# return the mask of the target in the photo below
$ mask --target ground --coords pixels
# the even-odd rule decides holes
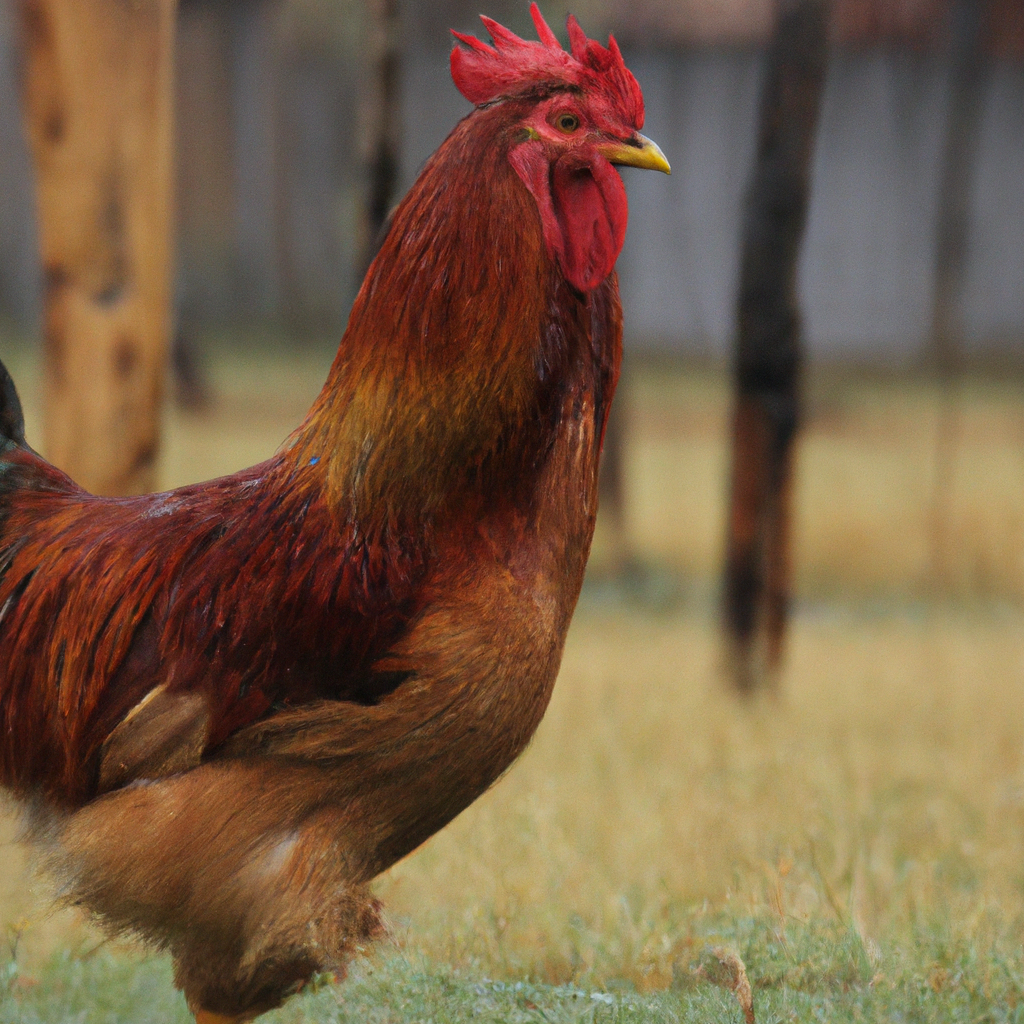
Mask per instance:
[[[723,689],[715,599],[726,464],[727,391],[722,373],[711,368],[635,366],[622,397],[629,416],[628,532],[645,570],[625,585],[607,580],[609,537],[602,534],[550,710],[527,754],[489,794],[377,884],[391,917],[394,940],[355,968],[348,982],[302,995],[269,1021],[553,1021],[740,1021],[744,1017],[723,958],[737,953],[745,963],[757,1020],[1024,1021],[1024,459],[1024,389],[991,376],[972,377],[945,401],[953,446],[937,456],[940,397],[923,379],[821,374],[812,381],[797,500],[797,602],[788,659],[778,695],[743,704]],[[10,841],[0,891],[0,919],[9,923],[12,949],[0,974],[0,1021],[187,1021],[163,957],[108,943],[68,913],[44,915],[41,884],[29,887],[22,852]],[[222,348],[212,364],[219,402],[203,415],[169,414],[163,473],[168,485],[229,471],[269,454],[301,416],[325,372],[329,354],[312,348],[287,361],[271,347],[239,355]],[[25,352],[0,352],[25,387],[31,440],[38,439],[33,365]],[[935,494],[937,458],[949,458],[948,487]]]

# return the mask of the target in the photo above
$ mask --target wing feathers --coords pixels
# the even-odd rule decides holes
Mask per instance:
[[[170,693],[165,683],[149,692],[129,713],[107,738],[102,747],[99,780],[99,792],[106,792],[138,779],[153,779],[182,772],[199,765],[207,739],[210,717],[208,705],[204,695],[197,693]]]

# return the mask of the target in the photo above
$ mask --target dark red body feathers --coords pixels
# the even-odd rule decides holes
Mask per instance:
[[[249,1016],[275,1005],[315,970],[342,970],[358,944],[381,932],[377,906],[365,887],[372,877],[429,837],[487,788],[526,746],[547,706],[582,579],[596,515],[598,453],[621,357],[621,318],[613,266],[625,229],[625,197],[617,173],[588,140],[563,154],[557,133],[569,114],[529,89],[471,113],[435,154],[398,210],[358,297],[329,378],[307,419],[269,462],[227,478],[163,494],[113,500],[91,497],[25,446],[12,385],[0,370],[0,782],[35,807],[35,830],[67,892],[114,930],[130,929],[173,953],[177,980],[194,1009]],[[591,85],[608,73],[612,98],[575,95],[571,116],[595,135],[623,96],[621,56],[573,38]]]
[[[408,617],[414,583],[422,568],[422,553],[376,552],[328,507],[314,473],[278,459],[231,478],[167,494],[125,499],[99,499],[76,490],[22,490],[2,518],[4,536],[13,538],[0,557],[0,720],[7,740],[0,749],[3,783],[24,796],[36,791],[67,807],[95,796],[101,745],[116,725],[156,685],[204,693],[210,707],[209,748],[214,748],[236,729],[263,716],[273,706],[333,697],[369,703],[378,698],[371,665]]]

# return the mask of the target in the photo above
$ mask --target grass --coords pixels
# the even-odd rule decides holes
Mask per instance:
[[[743,953],[753,978],[756,1019],[762,1022],[819,1021],[1007,1022],[1024,1020],[1024,984],[1018,958],[975,941],[952,942],[941,928],[919,931],[913,957],[869,951],[852,931],[824,924],[779,926],[771,921],[748,918],[731,920],[694,939],[726,940]],[[682,954],[671,984],[653,992],[620,985],[597,989],[572,983],[554,985],[528,980],[497,979],[486,974],[397,955],[357,963],[344,985],[317,985],[265,1019],[268,1024],[390,1024],[471,1021],[500,1024],[596,1024],[741,1021],[741,1008],[726,984],[708,981],[707,956]],[[84,961],[65,950],[53,956],[34,977],[14,972],[0,995],[0,1022],[88,1022],[107,1024],[139,1021],[186,1022],[191,1019],[180,996],[172,992],[169,966],[163,958],[102,953]]]
[[[977,379],[963,385],[951,522],[955,542],[942,593],[930,592],[927,534],[935,398],[923,384],[838,380],[816,384],[802,452],[798,531],[799,599],[781,697],[742,705],[721,691],[713,577],[717,565],[727,403],[723,381],[711,373],[643,374],[629,384],[631,535],[641,555],[683,583],[659,612],[588,593],[574,622],[553,703],[530,750],[504,781],[377,885],[391,916],[394,941],[355,966],[349,981],[296,998],[268,1021],[460,1022],[465,1021],[741,1021],[743,1012],[711,950],[725,947],[744,959],[758,1021],[1024,1021],[1024,602],[1024,400],[1008,385]],[[13,958],[0,955],[0,1021],[187,1021],[164,958],[106,944],[71,915],[44,916],[18,847],[7,844],[0,921],[29,917]],[[223,356],[214,365],[222,401],[206,418],[170,416],[164,471],[168,484],[228,470],[266,455],[295,423],[325,370],[323,354],[307,353],[304,365]]]

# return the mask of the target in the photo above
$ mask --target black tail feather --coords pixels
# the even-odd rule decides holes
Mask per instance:
[[[4,364],[0,360],[0,438],[12,441],[21,446],[26,445],[25,438],[24,419],[21,403],[14,382]]]

